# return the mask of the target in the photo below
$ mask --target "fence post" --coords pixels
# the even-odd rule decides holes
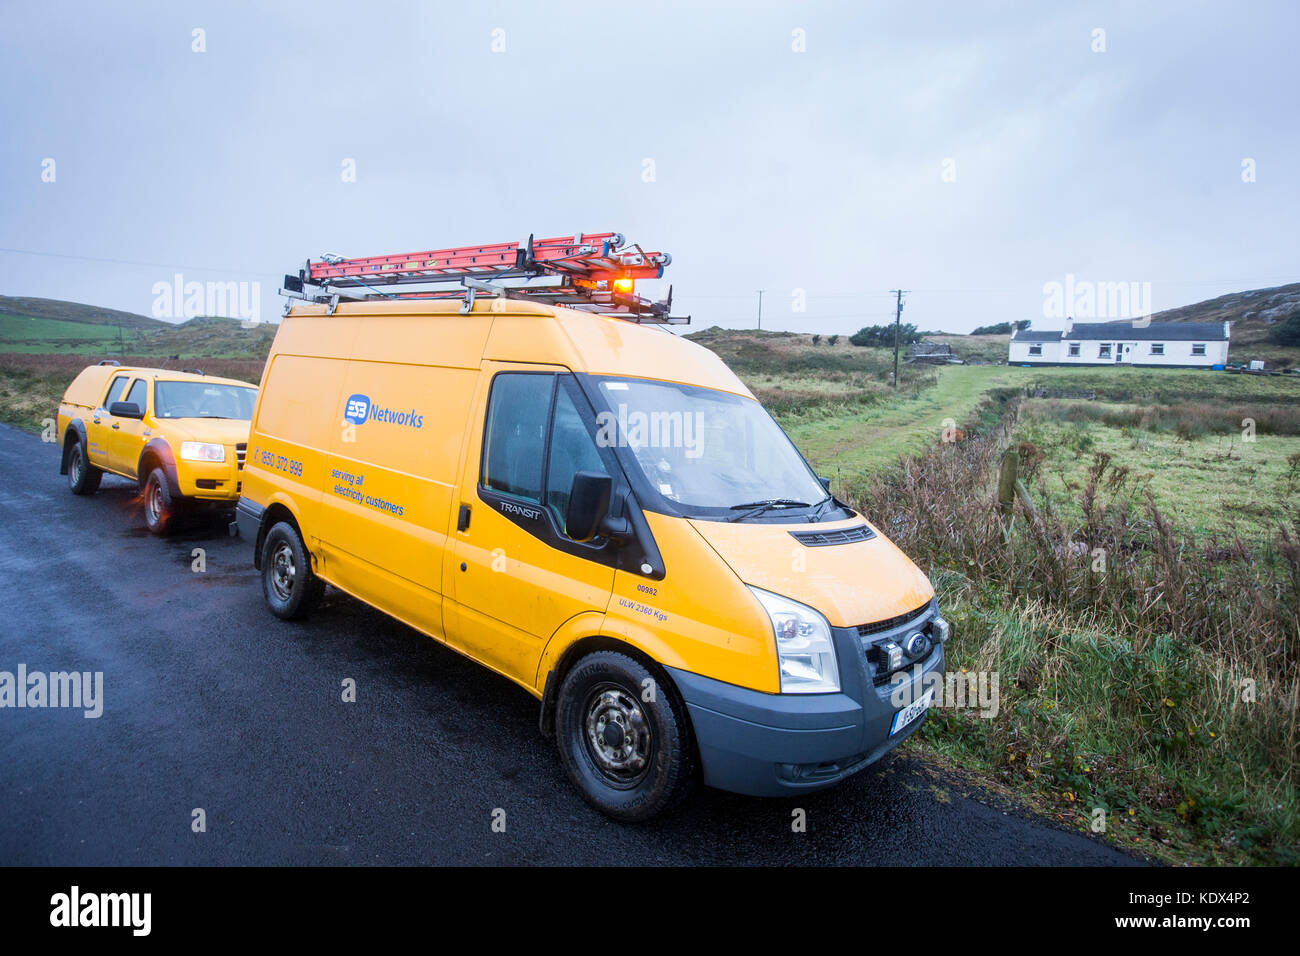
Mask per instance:
[[[998,502],[999,508],[1003,515],[1009,515],[1013,513],[1018,481],[1018,452],[1014,449],[1009,447],[1003,454],[1001,461],[998,488]]]

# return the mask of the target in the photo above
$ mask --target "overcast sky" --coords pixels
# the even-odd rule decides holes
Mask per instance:
[[[1154,310],[1300,278],[1300,3],[1055,3],[381,3],[0,3],[0,30],[0,293],[68,299],[150,314],[160,280],[261,282],[261,318],[278,318],[280,276],[324,252],[360,256],[612,229],[675,258],[666,275],[694,326],[753,327],[761,287],[766,327],[835,333],[893,319],[891,288],[911,289],[903,318],[923,328],[967,331],[979,324],[1043,316],[1045,282],[1150,282]],[[806,294],[806,312],[792,310],[796,289]]]

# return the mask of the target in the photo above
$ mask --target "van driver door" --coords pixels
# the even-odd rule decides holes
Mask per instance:
[[[580,470],[616,474],[612,451],[597,446],[594,414],[570,372],[553,366],[485,362],[463,456],[464,463],[444,577],[447,588],[447,629],[449,644],[529,687],[535,686],[538,663],[549,637],[565,622],[582,613],[604,614],[612,592],[615,557],[612,543],[600,538],[583,545],[564,534],[564,522],[573,475]]]

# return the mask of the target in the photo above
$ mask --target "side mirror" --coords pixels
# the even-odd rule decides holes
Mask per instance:
[[[133,402],[120,402],[113,402],[109,409],[110,415],[123,418],[139,419],[143,419],[143,412],[137,404]]]
[[[608,512],[612,486],[611,476],[600,472],[580,471],[575,474],[571,487],[565,521],[565,533],[571,538],[580,542],[590,541],[596,534],[601,522]]]
[[[832,480],[831,477],[822,476],[818,476],[818,480],[825,491],[829,494],[831,493],[831,484]]]

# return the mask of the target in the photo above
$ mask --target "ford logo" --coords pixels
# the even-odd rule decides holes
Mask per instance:
[[[918,657],[927,649],[928,641],[926,635],[918,631],[908,636],[904,643],[904,648],[908,656],[912,658]]]

